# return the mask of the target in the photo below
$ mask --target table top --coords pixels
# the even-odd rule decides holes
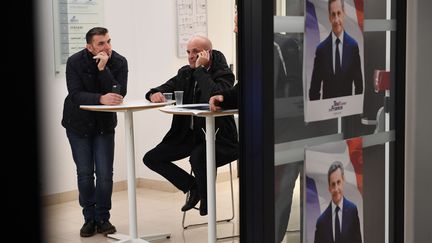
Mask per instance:
[[[175,103],[175,101],[171,101],[160,103],[153,103],[147,100],[143,99],[141,100],[135,100],[125,101],[121,104],[117,105],[81,105],[80,108],[86,110],[96,111],[113,112],[122,112],[130,110],[135,111],[143,110],[161,107]]]
[[[238,113],[238,109],[223,110],[214,112],[209,110],[209,104],[201,103],[203,104],[189,104],[181,105],[165,106],[159,109],[161,111],[169,114],[182,115],[192,115],[205,117],[206,116],[224,116],[236,114]]]

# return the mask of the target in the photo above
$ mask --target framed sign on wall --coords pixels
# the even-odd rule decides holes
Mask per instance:
[[[177,51],[178,57],[181,58],[187,57],[186,48],[187,43],[189,39],[193,36],[198,35],[207,36],[207,0],[177,0],[177,34],[178,38]]]
[[[85,48],[86,42],[85,35],[89,29],[98,26],[103,26],[104,19],[103,16],[104,11],[103,0],[53,0],[54,32],[55,58],[56,74],[64,73],[66,62],[69,56]]]

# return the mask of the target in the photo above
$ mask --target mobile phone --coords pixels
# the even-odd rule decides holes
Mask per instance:
[[[120,94],[120,85],[116,84],[114,85],[113,85],[112,89],[112,93]]]

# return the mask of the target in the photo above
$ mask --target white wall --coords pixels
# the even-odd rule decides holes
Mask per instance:
[[[179,67],[187,64],[187,59],[179,59],[176,55],[177,51],[176,6],[174,0],[104,0],[104,7],[105,26],[109,29],[112,40],[113,49],[128,58],[129,67],[128,92],[126,99],[142,99],[147,91],[151,88],[159,85],[175,75]],[[55,74],[54,63],[54,54],[52,0],[39,0],[37,4],[38,71],[40,91],[38,95],[40,100],[40,123],[42,178],[42,195],[48,195],[77,189],[76,182],[76,171],[65,131],[61,124],[63,101],[67,94],[66,83],[64,73]],[[137,177],[164,180],[164,179],[144,166],[142,162],[142,158],[146,151],[154,147],[162,138],[168,130],[171,122],[171,117],[156,110],[134,113],[136,168]],[[214,49],[221,50],[226,56],[228,63],[235,63],[235,50],[233,28],[233,20],[234,0],[208,0],[208,36],[212,40]],[[116,140],[114,174],[114,182],[126,180],[125,146],[124,141],[124,116],[119,112],[118,117],[119,122],[116,131]],[[181,161],[181,165],[189,171],[189,164],[185,161]]]
[[[432,63],[431,59],[432,55],[432,50],[430,46],[432,42],[432,34],[430,30],[430,25],[432,21],[432,2],[429,0],[413,0],[407,2],[407,60],[406,65],[407,69],[406,76],[406,139],[405,170],[406,174],[405,183],[405,231],[405,242],[409,243],[414,242],[431,242],[432,234],[430,223],[432,216],[432,209],[431,211],[432,199],[431,191],[432,179],[431,175],[432,169],[432,159],[431,144],[432,130],[431,126],[432,122],[431,101],[430,95],[432,88],[431,71]]]

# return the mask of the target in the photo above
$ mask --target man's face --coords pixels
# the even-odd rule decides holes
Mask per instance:
[[[93,36],[91,44],[87,44],[87,49],[94,55],[96,55],[101,52],[105,52],[110,58],[112,53],[111,43],[111,39],[108,33],[104,35],[97,35]]]
[[[331,195],[332,199],[332,200],[335,204],[339,204],[343,196],[344,188],[344,179],[343,177],[340,169],[337,169],[337,170],[330,174],[329,181],[329,191]]]
[[[187,45],[187,51],[189,64],[191,68],[196,68],[195,66],[197,58],[198,58],[198,53],[199,53],[204,50],[202,43],[198,40],[196,39],[194,39],[190,41],[189,42]]]
[[[343,30],[343,27],[345,14],[340,0],[335,0],[337,1],[332,2],[330,6],[329,13],[329,19],[332,26],[332,30],[335,34],[335,35],[339,37]]]

